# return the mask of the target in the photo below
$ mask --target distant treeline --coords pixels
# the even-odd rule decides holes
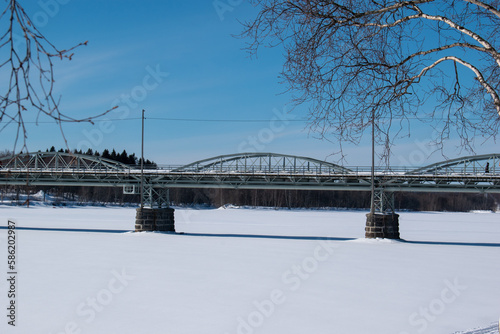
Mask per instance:
[[[329,208],[368,209],[370,205],[370,192],[291,190],[268,190],[220,189],[196,189],[172,188],[170,192],[170,199],[173,205],[199,205],[213,207],[218,207],[228,204],[240,206],[256,206],[282,208]],[[395,193],[395,211],[403,210],[424,211],[445,211],[500,210],[500,194],[440,193]],[[42,190],[47,194],[69,201],[98,204],[132,204],[141,202],[139,195],[123,194],[123,189],[119,187],[48,187],[2,186],[1,190],[2,194],[10,194],[12,200],[12,194],[28,192],[32,194]]]
[[[178,205],[189,204],[202,204],[217,207],[227,204],[242,206],[258,206],[282,208],[335,208],[366,209],[370,208],[371,192],[352,191],[298,190],[255,190],[233,189],[170,189],[170,198],[173,203]],[[500,194],[441,193],[403,193],[397,192],[395,196],[395,211],[402,210],[425,211],[445,211],[500,210]]]
[[[81,150],[75,150],[71,153],[80,154],[91,155],[108,159],[123,163],[129,165],[141,165],[141,158],[136,156],[135,153],[129,155],[124,149],[121,153],[117,153],[114,148],[110,151],[109,149],[105,149],[101,152],[93,150],[89,148],[85,153]],[[145,158],[144,163],[148,168],[156,168],[158,164]],[[53,145],[51,148],[46,150],[46,152],[56,152],[56,148]],[[70,153],[69,149],[59,149],[57,152],[66,153]]]

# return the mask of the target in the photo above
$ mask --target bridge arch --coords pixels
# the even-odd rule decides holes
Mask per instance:
[[[307,157],[270,153],[240,153],[236,154],[222,155],[194,162],[173,170],[175,172],[234,172],[257,173],[261,172],[272,173],[286,172],[297,173],[352,173],[351,170],[339,165]]]
[[[130,169],[130,166],[113,160],[96,156],[58,152],[36,152],[32,153],[28,153],[20,154],[8,157],[0,158],[0,169],[28,169],[32,170],[41,169],[75,169],[98,170],[117,170],[121,171]]]
[[[409,174],[449,173],[461,173],[465,174],[470,173],[478,173],[482,172],[495,173],[500,173],[500,153],[494,154],[487,154],[463,157],[440,162],[419,168],[409,172]]]

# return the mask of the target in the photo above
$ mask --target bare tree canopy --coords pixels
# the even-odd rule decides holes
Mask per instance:
[[[22,142],[21,152],[26,148],[27,132],[25,119],[30,115],[36,115],[37,121],[41,115],[47,116],[57,122],[61,128],[61,132],[64,137],[61,125],[64,122],[91,122],[94,117],[79,119],[68,116],[59,109],[60,98],[54,95],[54,59],[71,60],[73,55],[72,51],[79,46],[88,44],[87,42],[81,43],[71,48],[63,50],[59,49],[54,45],[34,26],[33,22],[17,0],[7,0],[7,6],[0,16],[0,71],[3,83],[0,93],[0,132],[4,131],[7,127],[12,125],[17,127],[17,135],[14,143]]]
[[[260,11],[254,21],[245,23],[245,29],[241,36],[250,40],[249,51],[255,53],[261,45],[270,46],[282,45],[286,53],[282,76],[297,104],[311,103],[311,127],[325,137],[333,134],[340,141],[358,142],[364,130],[369,126],[374,112],[379,134],[378,141],[386,144],[388,149],[395,138],[408,130],[410,120],[417,118],[432,124],[440,134],[435,139],[439,146],[456,131],[466,149],[473,150],[475,137],[496,138],[500,117],[500,0],[424,0],[406,1],[384,0],[346,0],[330,1],[308,0],[253,0]]]

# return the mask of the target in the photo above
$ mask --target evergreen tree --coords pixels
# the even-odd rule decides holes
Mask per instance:
[[[125,164],[129,164],[128,158],[128,154],[127,154],[126,150],[122,150],[124,151],[119,155],[119,161]]]
[[[106,158],[109,159],[111,158],[111,156],[108,149],[105,149],[102,153],[102,158]]]
[[[129,154],[128,160],[128,164],[132,165],[136,165],[137,164],[137,160],[138,160],[135,155],[135,153],[134,153],[130,155]]]

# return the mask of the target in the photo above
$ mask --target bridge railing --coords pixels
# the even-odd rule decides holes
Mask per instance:
[[[347,170],[337,170],[325,168],[309,167],[296,167],[274,168],[275,169],[253,167],[236,169],[228,167],[205,169],[202,170],[195,168],[180,169],[181,166],[175,165],[159,165],[157,170],[151,169],[146,172],[151,173],[157,172],[162,173],[168,172],[183,173],[209,174],[220,173],[269,174],[322,175],[337,175],[366,176],[371,174],[371,166],[354,166],[346,167]],[[456,175],[475,175],[479,176],[486,175],[500,175],[500,169],[492,169],[487,172],[483,168],[473,167],[461,167],[457,166],[444,168],[436,168],[431,170],[415,173],[414,172],[416,168],[412,166],[398,166],[394,167],[376,167],[375,172],[378,176],[383,175],[393,176],[394,175],[433,175],[440,176],[447,175],[451,176]]]
[[[262,174],[317,175],[338,175],[366,177],[371,174],[371,166],[357,166],[336,168],[324,165],[298,166],[268,166],[218,165],[207,168],[202,166],[162,165],[145,165],[144,169],[147,174],[183,173],[210,174],[220,173],[229,174],[235,173],[246,174]],[[64,157],[57,160],[50,160],[45,157],[41,159],[0,160],[0,171],[26,170],[31,172],[40,171],[52,172],[56,171],[81,172],[108,172],[136,174],[140,172],[140,165],[113,164],[105,160],[92,161],[82,159],[78,160],[73,157]],[[487,170],[484,164],[462,164],[450,166],[434,166],[428,169],[411,166],[397,166],[391,167],[381,166],[375,167],[375,172],[379,177],[384,175],[391,176],[399,175],[414,176],[420,175],[435,176],[475,176],[479,177],[500,175],[500,167],[492,163]]]
[[[213,174],[214,173],[241,173],[260,174],[264,173],[271,174],[314,174],[337,175],[365,175],[371,173],[371,166],[355,166],[347,167],[349,171],[324,168],[309,167],[309,168],[296,167],[272,168],[274,169],[253,167],[236,169],[227,167],[200,170],[196,168],[180,169],[181,165],[166,165],[152,166],[144,166],[145,172],[149,174],[154,173],[164,173],[168,172],[183,173]],[[414,172],[415,167],[402,167],[376,167],[374,172],[378,175],[447,175],[500,175],[500,169],[492,169],[487,172],[483,168],[473,167],[458,167],[436,168],[425,171]],[[0,170],[29,170],[34,171],[38,170],[55,171],[94,171],[115,170],[107,166],[101,165],[88,168],[88,166],[76,165],[53,166],[17,165],[12,165],[4,166],[0,165]],[[138,165],[130,165],[116,171],[120,172],[139,172],[141,167]]]
[[[348,170],[337,170],[321,167],[303,167],[265,168],[253,167],[236,169],[227,167],[208,169],[201,169],[194,168],[180,169],[182,165],[163,165],[155,166],[152,165],[143,167],[146,174],[184,173],[209,174],[221,173],[228,174],[234,173],[247,174],[271,174],[316,175],[334,175],[361,176],[365,177],[371,174],[371,166],[358,166],[346,167]],[[487,171],[482,166],[471,166],[467,167],[459,166],[436,168],[428,170],[415,172],[415,167],[397,166],[399,167],[376,167],[375,172],[377,176],[384,176],[405,175],[409,176],[416,175],[457,176],[461,175],[468,176],[487,176],[500,175],[500,168],[492,168]],[[90,167],[83,165],[73,165],[69,164],[56,166],[39,165],[29,164],[12,164],[10,165],[0,165],[0,171],[28,171],[32,172],[41,171],[53,172],[58,171],[79,172],[104,172],[102,171],[132,174],[140,173],[140,165],[124,165],[119,169],[114,169],[109,166],[103,165],[95,165]]]
[[[195,168],[197,167],[182,168],[182,166],[159,166],[160,170],[178,173],[201,173],[199,174],[208,173],[241,173],[260,174],[264,173],[271,174],[276,173],[299,174],[348,174],[351,172],[340,170],[334,170],[329,168],[321,167],[290,167],[270,168],[266,166],[258,167],[260,166],[254,166],[246,167],[242,166],[237,168],[233,166],[218,166],[214,168]]]
[[[417,175],[470,175],[475,175],[479,176],[484,175],[500,175],[500,168],[494,168],[486,169],[482,166],[454,166],[450,167],[434,168],[428,170],[412,171],[408,172],[408,174]]]

